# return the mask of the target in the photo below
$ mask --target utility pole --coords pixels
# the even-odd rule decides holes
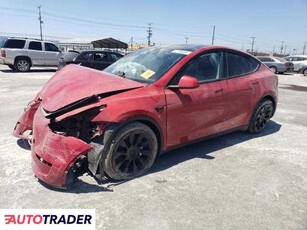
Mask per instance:
[[[284,54],[285,56],[286,54],[287,45],[285,43]]]
[[[251,37],[252,39],[252,45],[251,52],[253,55],[254,42],[256,37]]]
[[[38,6],[39,12],[39,18],[38,18],[40,25],[40,36],[41,40],[43,40],[42,31],[42,25],[43,23],[41,15],[41,6]]]
[[[188,42],[189,37],[185,37],[186,45]]]
[[[148,37],[148,46],[152,45],[151,44],[152,30],[152,25],[151,27],[152,23],[148,23],[148,31],[147,29],[148,34],[147,39]]]
[[[215,24],[213,27],[212,41],[212,46],[214,44],[215,36]]]
[[[280,51],[280,53],[281,55],[283,50],[284,46],[283,48],[284,42],[283,40],[281,46]]]
[[[305,41],[303,48],[303,56],[305,53],[306,43]]]
[[[133,37],[131,37],[130,41],[131,45],[131,50],[133,47]]]
[[[273,46],[273,52],[272,53],[274,57],[275,50],[275,46]]]

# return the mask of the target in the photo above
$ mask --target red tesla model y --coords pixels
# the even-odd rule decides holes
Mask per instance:
[[[107,68],[103,72],[76,65],[70,65],[57,72],[46,84],[30,103],[16,125],[14,132],[15,137],[31,140],[32,162],[33,171],[38,178],[48,184],[57,187],[65,187],[73,182],[75,172],[84,164],[95,177],[105,176],[117,180],[129,179],[140,175],[150,169],[159,153],[181,145],[215,135],[237,130],[244,130],[254,133],[261,132],[275,112],[277,101],[277,76],[258,60],[249,54],[226,47],[195,45],[178,45],[163,47],[151,47],[139,50],[124,57]]]

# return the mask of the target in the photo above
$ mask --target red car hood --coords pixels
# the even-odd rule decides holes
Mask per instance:
[[[64,68],[53,76],[46,84],[38,95],[42,100],[42,105],[45,110],[50,111],[54,111],[72,103],[91,96],[101,94],[112,95],[112,92],[116,93],[136,88],[143,87],[145,84],[140,83],[114,75],[108,73],[87,68],[76,65],[69,65]]]

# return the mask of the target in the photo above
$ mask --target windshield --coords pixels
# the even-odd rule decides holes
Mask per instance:
[[[114,63],[104,70],[106,72],[124,77],[129,79],[134,80],[139,82],[150,83],[154,82],[163,76],[163,74],[167,71],[174,65],[191,52],[182,50],[167,49],[159,48],[146,48],[134,52],[126,56]]]

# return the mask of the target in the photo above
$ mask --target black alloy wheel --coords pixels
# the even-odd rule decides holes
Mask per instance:
[[[157,153],[158,148],[157,139],[154,132],[147,126],[143,124],[138,122],[134,122],[127,125],[118,131],[114,138],[112,138],[112,143],[109,150],[107,155],[105,161],[104,169],[108,176],[113,179],[120,180],[133,178],[140,175],[144,173],[151,167],[155,160]]]
[[[268,100],[265,100],[261,102],[260,103],[255,111],[255,112],[249,126],[249,132],[254,133],[258,133],[262,131],[265,127],[269,121],[273,114],[273,111],[274,109],[272,101]]]

